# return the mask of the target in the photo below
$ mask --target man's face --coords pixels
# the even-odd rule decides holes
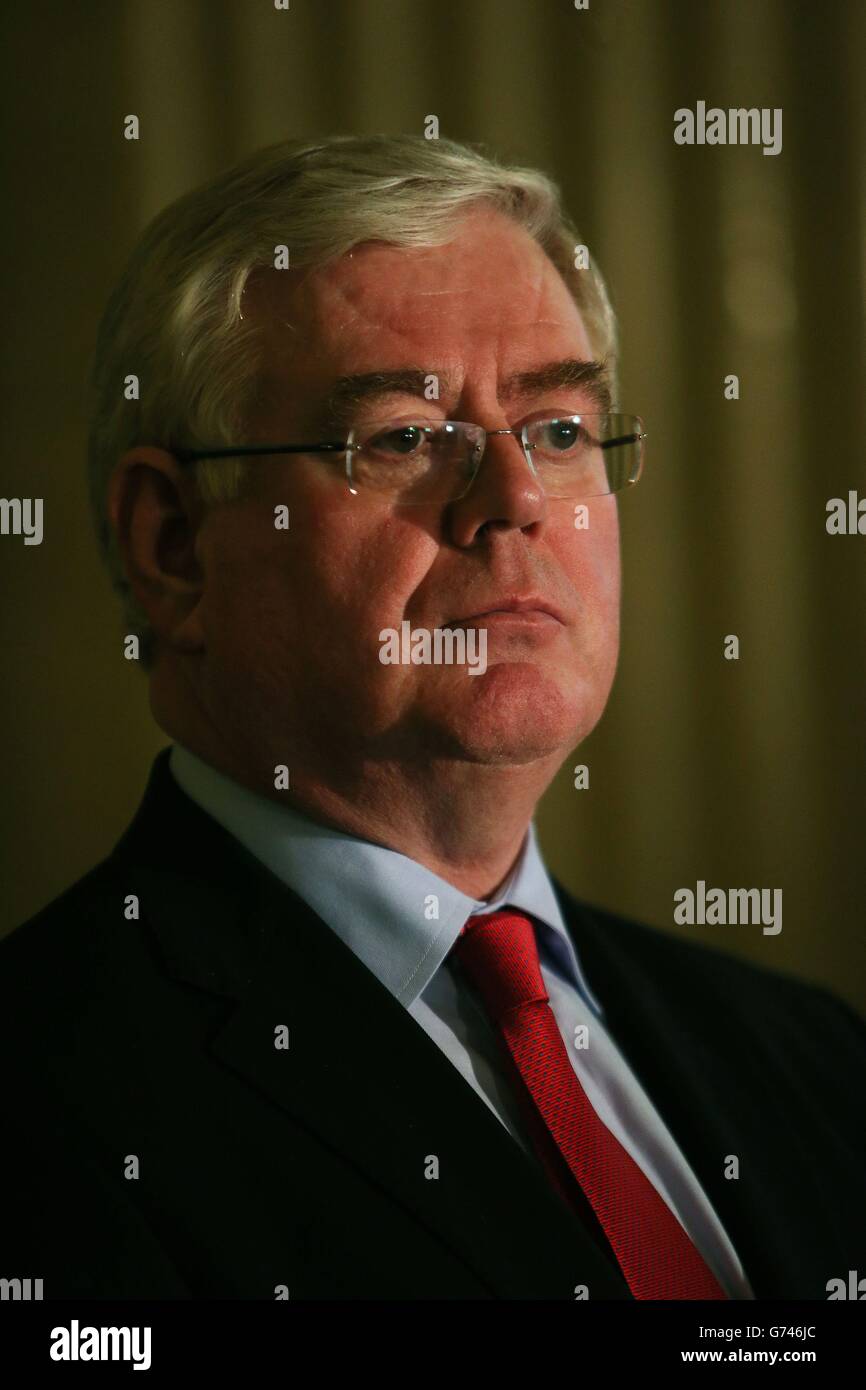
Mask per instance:
[[[206,580],[200,613],[204,634],[204,695],[209,714],[267,754],[302,757],[312,746],[341,760],[454,758],[477,763],[524,764],[544,758],[556,765],[598,721],[610,691],[618,650],[619,565],[617,504],[612,496],[588,501],[589,528],[575,529],[575,501],[546,499],[528,467],[518,438],[503,434],[490,439],[478,474],[467,495],[449,503],[402,507],[380,492],[349,492],[341,453],[253,458],[254,482],[249,497],[208,513],[197,542]],[[582,388],[571,386],[506,396],[506,379],[557,360],[593,358],[586,329],[564,282],[535,241],[501,214],[480,208],[464,219],[458,237],[441,248],[410,250],[373,242],[316,272],[259,272],[249,284],[243,314],[264,327],[267,395],[250,443],[316,442],[345,436],[347,426],[400,418],[457,419],[499,430],[546,411],[599,410]],[[474,676],[466,665],[382,664],[381,630],[399,630],[406,619],[413,630],[461,627],[487,630],[487,669]],[[440,379],[440,399],[395,392],[361,401],[338,427],[322,411],[338,377],[415,367]],[[490,613],[526,596],[539,598],[560,615]],[[289,508],[289,530],[274,529],[274,507]]]

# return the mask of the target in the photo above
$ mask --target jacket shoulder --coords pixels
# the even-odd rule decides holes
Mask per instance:
[[[6,934],[0,941],[0,976],[5,977],[12,971],[37,959],[43,967],[48,963],[45,952],[63,951],[74,939],[79,942],[82,930],[109,915],[116,916],[118,887],[111,858],[106,857],[29,918]]]
[[[34,1061],[49,1048],[48,1037],[71,1036],[78,1028],[81,1017],[110,1011],[112,998],[127,998],[143,989],[149,976],[148,957],[138,922],[125,920],[124,896],[128,889],[121,870],[108,856],[0,941],[0,1033],[23,1068],[28,1057]]]
[[[582,953],[587,946],[594,956],[600,952],[624,971],[634,970],[657,983],[660,990],[673,989],[679,997],[689,995],[696,1012],[704,1002],[721,1002],[733,1018],[748,1015],[756,1019],[824,1020],[832,1030],[839,1030],[849,1045],[854,1041],[866,1056],[866,1022],[856,1010],[830,988],[805,980],[789,971],[756,963],[725,949],[686,938],[670,930],[619,915],[596,904],[580,901],[557,884],[557,892]]]

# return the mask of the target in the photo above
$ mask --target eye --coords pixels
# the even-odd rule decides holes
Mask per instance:
[[[429,432],[424,426],[407,423],[373,435],[363,447],[367,452],[408,457],[427,442]]]
[[[586,442],[587,438],[586,432],[577,420],[564,418],[541,422],[537,428],[537,440],[543,451],[550,454],[567,453]]]

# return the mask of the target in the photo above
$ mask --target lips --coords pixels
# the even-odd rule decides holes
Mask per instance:
[[[450,621],[458,624],[477,620],[497,614],[531,615],[536,614],[545,615],[561,623],[565,621],[562,610],[552,602],[539,596],[532,595],[524,597],[507,596],[485,601],[482,606],[470,613]]]

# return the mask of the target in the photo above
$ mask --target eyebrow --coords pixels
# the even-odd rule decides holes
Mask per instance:
[[[403,369],[381,370],[339,377],[329,391],[324,402],[324,418],[334,426],[348,424],[354,411],[364,402],[381,397],[398,394],[415,396],[424,399],[431,376],[435,376],[441,389],[454,395],[457,383],[452,373],[413,367]],[[612,406],[612,390],[608,360],[588,360],[569,358],[549,361],[539,367],[514,373],[500,382],[499,397],[510,401],[562,388],[579,387],[591,398],[601,412],[608,413]]]

